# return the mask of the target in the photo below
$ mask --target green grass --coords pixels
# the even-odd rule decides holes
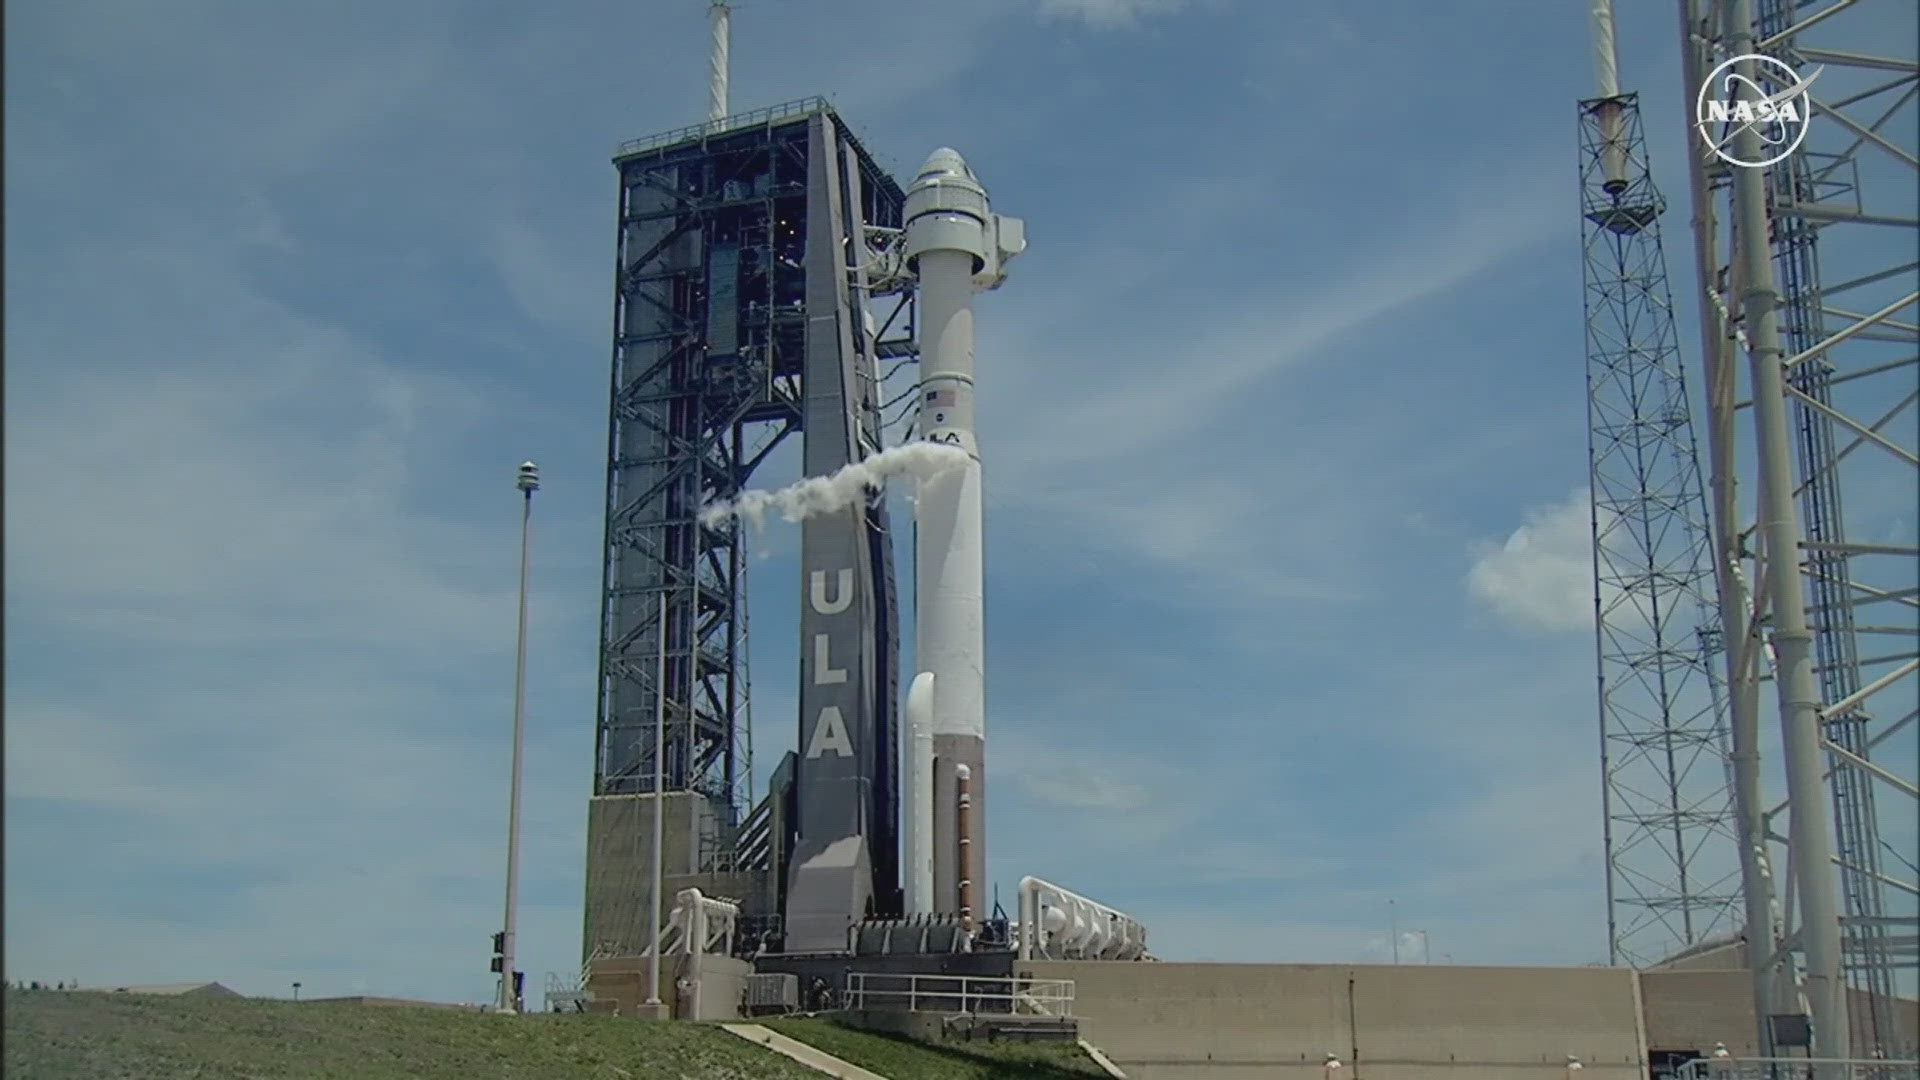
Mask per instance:
[[[1076,1044],[959,1042],[932,1045],[888,1034],[850,1029],[823,1017],[762,1019],[764,1025],[844,1060],[897,1080],[1075,1080],[1107,1076]]]
[[[430,1008],[50,991],[9,991],[5,994],[3,1072],[7,1080],[242,1080],[750,1080],[821,1080],[819,1074],[711,1026],[600,1016],[539,1014],[511,1017]],[[918,1078],[935,1074],[907,1071],[889,1076]]]

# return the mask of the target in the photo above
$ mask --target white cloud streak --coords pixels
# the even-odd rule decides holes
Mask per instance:
[[[1047,17],[1080,21],[1095,27],[1110,28],[1136,25],[1144,18],[1172,14],[1191,6],[1191,0],[1041,0],[1041,14]]]
[[[73,349],[24,340],[13,355],[34,367],[31,410],[9,401],[8,565],[16,593],[51,618],[73,625],[131,628],[204,644],[356,634],[369,643],[442,646],[503,624],[504,577],[478,587],[429,557],[440,544],[463,548],[441,523],[408,512],[420,449],[484,415],[487,408],[465,389],[382,364],[342,334],[238,291],[204,287],[210,279],[198,273],[180,303],[227,311],[229,342],[196,359],[111,375],[72,362]],[[149,325],[166,350],[164,317]]]
[[[1102,348],[1080,363],[1018,349],[998,364],[1002,370],[1046,373],[1045,383],[1020,385],[1017,422],[1005,425],[1016,434],[1012,444],[991,447],[997,459],[1019,461],[1022,471],[1054,476],[1064,466],[1103,462],[1153,450],[1174,438],[1211,425],[1221,408],[1245,403],[1248,394],[1284,392],[1274,378],[1296,364],[1339,362],[1339,339],[1387,324],[1399,311],[1457,288],[1498,262],[1540,242],[1561,227],[1562,209],[1542,191],[1531,191],[1494,213],[1475,206],[1479,194],[1462,191],[1434,201],[1463,210],[1442,215],[1447,225],[1406,236],[1337,280],[1274,296],[1269,290],[1221,303],[1236,314],[1174,339],[1153,333],[1115,336],[1119,354]],[[1024,327],[1024,333],[1064,333],[1065,327]],[[1110,376],[1115,369],[1142,373],[1122,381]],[[982,394],[999,395],[988,376]]]

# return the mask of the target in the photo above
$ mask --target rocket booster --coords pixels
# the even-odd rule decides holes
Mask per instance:
[[[984,829],[976,825],[962,868],[956,769],[963,766],[970,779],[972,821],[985,824],[983,541],[980,457],[974,422],[973,294],[1000,285],[1005,261],[1025,250],[1023,222],[991,213],[987,194],[959,154],[943,147],[929,156],[906,195],[904,254],[919,284],[920,438],[964,450],[970,459],[965,467],[945,470],[918,482],[916,509],[916,686],[931,697],[931,770],[917,759],[904,770],[912,777],[931,772],[931,792],[916,784],[906,811],[909,859],[930,858],[932,868],[931,894],[911,897],[915,911],[959,911],[962,880],[982,889],[986,883]],[[917,836],[924,818],[917,803],[932,798],[932,837]],[[924,753],[923,742],[908,740],[914,754]]]

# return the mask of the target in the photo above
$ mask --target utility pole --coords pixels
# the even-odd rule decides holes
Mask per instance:
[[[645,1005],[656,1011],[661,1004],[660,987],[661,919],[663,872],[663,825],[666,808],[664,800],[664,760],[666,693],[666,652],[668,621],[668,599],[666,591],[661,591],[658,627],[658,648],[655,685],[657,690],[654,759],[650,904],[651,910],[652,941],[649,956],[648,996]]]

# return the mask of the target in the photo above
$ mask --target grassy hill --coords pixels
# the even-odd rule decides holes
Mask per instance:
[[[4,1000],[4,1044],[0,1070],[9,1080],[545,1080],[819,1080],[821,1075],[709,1025],[595,1016],[539,1014],[511,1017],[430,1008],[55,991],[7,991]],[[905,1040],[843,1029],[820,1019],[775,1020],[769,1027],[897,1080],[1070,1080],[1103,1075],[1075,1049],[1008,1046],[928,1047]]]
[[[4,1001],[4,1076],[20,1080],[241,1080],[644,1080],[819,1080],[821,1075],[709,1025],[679,1024],[600,1016],[537,1014],[512,1017],[430,1008],[46,991],[9,991]]]

